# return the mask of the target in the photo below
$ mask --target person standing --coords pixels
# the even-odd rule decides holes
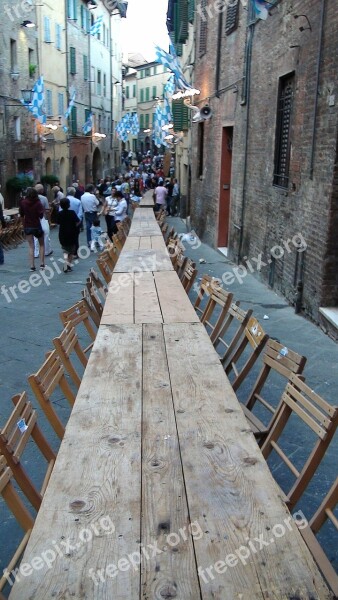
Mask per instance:
[[[28,243],[29,249],[30,270],[35,272],[34,249],[34,237],[38,238],[40,259],[40,269],[45,269],[44,261],[45,257],[44,250],[44,234],[41,225],[40,219],[42,219],[44,214],[44,209],[40,201],[38,193],[34,188],[28,188],[26,195],[20,202],[19,211],[20,216],[24,219],[24,232]]]
[[[124,197],[122,193],[123,192],[117,191],[115,195],[115,199],[116,198],[118,203],[115,209],[114,210],[115,223],[118,223],[124,221],[127,216],[127,212],[128,208],[127,201]]]
[[[3,210],[1,202],[0,203],[0,221],[3,229],[4,228],[6,227],[6,223],[3,214]],[[4,254],[3,249],[1,243],[0,244],[0,265],[3,265],[4,263]]]
[[[58,214],[59,232],[59,240],[64,253],[64,264],[63,269],[65,273],[72,271],[71,264],[74,257],[77,251],[76,245],[78,242],[78,232],[81,221],[73,210],[70,210],[70,202],[68,198],[65,198],[60,201],[60,210]]]
[[[168,193],[167,189],[163,186],[163,182],[161,182],[155,189],[154,195],[155,197],[155,212],[157,212],[162,208],[166,206],[166,200]]]
[[[48,216],[49,218],[50,209],[47,197],[44,194],[44,188],[42,184],[36,184],[35,188],[38,193],[40,201],[44,209],[44,215],[41,221],[41,226],[44,233],[45,256],[50,256],[53,252],[51,245],[50,234],[50,230]],[[34,238],[34,254],[35,258],[39,258],[39,243],[37,239],[38,238]]]
[[[116,192],[115,188],[112,188],[111,195],[108,197],[106,197],[103,207],[102,213],[105,217],[107,229],[107,234],[109,239],[112,240],[112,235],[117,233],[117,228],[115,222],[115,216],[114,211],[118,203],[116,197]]]
[[[180,198],[180,188],[177,179],[174,179],[173,195],[173,199],[171,212],[172,216],[175,216],[179,214],[180,210],[179,204]]]
[[[93,184],[86,185],[86,190],[81,198],[81,202],[84,213],[86,225],[87,244],[90,249],[91,237],[91,226],[93,225],[93,221],[98,217],[97,210],[99,205],[99,201],[95,195],[94,192],[95,189]]]
[[[166,188],[168,192],[167,199],[166,197],[166,202],[167,216],[170,216],[172,207],[173,196],[174,182],[172,177],[166,185]]]
[[[76,251],[75,255],[76,257],[79,246],[79,236],[81,228],[83,216],[83,210],[81,201],[76,198],[76,188],[72,186],[67,188],[67,198],[70,204],[70,210],[74,211],[80,221],[80,225],[77,229]],[[60,205],[60,212],[62,209]]]

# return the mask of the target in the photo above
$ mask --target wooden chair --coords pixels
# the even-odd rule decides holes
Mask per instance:
[[[300,529],[299,530],[320,569],[333,593],[335,598],[338,598],[338,577],[336,572],[316,537],[324,523],[329,519],[333,526],[338,530],[338,521],[334,514],[334,510],[338,502],[338,477],[325,497],[320,506],[308,523],[308,526]]]
[[[189,292],[196,278],[197,274],[196,264],[189,258],[188,258],[186,262],[180,278],[183,286],[187,294],[189,294]]]
[[[119,253],[121,252],[124,244],[124,242],[118,234],[113,234],[112,238],[113,240],[114,245],[117,249]]]
[[[274,375],[283,380],[283,389],[285,385],[285,380],[288,380],[292,374],[301,375],[304,369],[306,362],[306,357],[302,356],[281,344],[277,341],[270,338],[267,342],[262,357],[262,368],[254,385],[243,407],[244,412],[256,438],[262,442],[270,430],[271,422],[277,408],[273,406],[271,402],[262,396],[262,391],[268,379],[269,382],[268,398],[271,396],[272,385],[269,376]],[[268,413],[268,420],[265,424],[252,412],[257,402],[261,410]]]
[[[53,393],[58,386],[60,388],[64,396],[68,401],[71,407],[75,404],[75,396],[70,387],[65,376],[65,371],[60,358],[55,350],[53,350],[38,371],[28,377],[28,381],[48,420],[60,439],[64,437],[65,428],[53,407],[51,399]]]
[[[252,309],[248,310],[244,310],[239,307],[239,301],[231,303],[223,325],[214,341],[214,346],[218,353],[223,364],[227,361],[228,357],[232,354],[242,338],[243,338],[245,329],[252,315]],[[222,351],[217,350],[218,346],[222,346]],[[228,340],[227,334],[231,332],[231,336]],[[233,331],[233,326],[235,327],[235,331]]]
[[[332,406],[325,401],[308,386],[302,380],[299,376],[292,374],[282,396],[280,404],[273,418],[269,432],[261,449],[266,460],[274,450],[286,466],[294,474],[295,482],[287,492],[285,500],[289,508],[293,508],[300,498],[325,454],[338,425],[338,407]],[[282,447],[278,442],[288,423],[291,435],[294,435],[295,427],[294,418],[291,425],[289,420],[291,415],[296,416],[312,430],[318,439],[304,465],[300,470],[292,463],[291,458],[287,456]]]
[[[176,258],[175,262],[173,266],[179,277],[181,277],[185,267],[188,260],[188,258],[184,256],[183,252],[179,252],[176,257]]]
[[[233,294],[226,291],[222,287],[212,288],[210,296],[204,311],[200,318],[201,321],[205,326],[209,334],[211,341],[214,342],[217,338],[222,327],[233,299]],[[212,324],[211,320],[212,316],[216,322]],[[220,309],[217,317],[217,309]]]
[[[233,353],[227,356],[226,360],[221,361],[225,371],[229,377],[234,373],[235,377],[232,379],[231,384],[235,392],[239,388],[253,367],[266,344],[269,338],[269,337],[264,331],[257,319],[251,316],[244,330],[244,336],[238,347],[234,349]],[[242,360],[244,364],[240,364]]]
[[[85,370],[88,360],[81,346],[74,327],[68,323],[60,335],[52,340],[56,351],[64,367],[70,376],[77,389],[81,386],[81,379],[70,359],[71,355],[74,351]]]
[[[91,350],[97,334],[97,330],[100,324],[100,319],[96,311],[88,304],[87,300],[82,299],[67,310],[60,312],[60,318],[63,325],[70,324],[75,328],[82,324],[88,333],[92,341],[83,351],[86,353]]]
[[[175,231],[174,227],[171,227],[167,234],[166,241],[166,245],[168,245],[170,239],[173,239],[174,233],[175,235]]]
[[[90,278],[87,278],[86,285],[86,290],[91,304],[94,308],[96,312],[99,316],[101,321],[101,319],[103,311],[103,306],[101,301]]]
[[[3,573],[0,579],[0,600],[6,600],[2,592],[8,582],[6,575],[9,577],[11,573],[15,568],[25,549],[29,539],[34,523],[34,519],[24,504],[16,490],[12,482],[13,473],[7,464],[4,456],[0,455],[0,494],[7,505],[13,516],[25,533],[9,563],[5,569],[3,569]]]
[[[199,291],[197,297],[193,306],[196,312],[201,315],[204,313],[205,307],[201,308],[202,301],[206,298],[209,300],[210,295],[215,288],[220,289],[220,280],[211,276],[207,274],[204,274],[201,279]]]
[[[34,508],[38,511],[52,471],[55,462],[56,456],[37,423],[37,412],[32,408],[32,404],[27,397],[26,392],[17,395],[12,398],[15,407],[4,426],[0,431],[0,451],[5,458],[8,465],[11,469],[18,484]],[[48,465],[40,492],[36,487],[23,466],[21,458],[28,444],[32,439],[38,449],[47,461]],[[22,419],[25,430],[20,431],[18,424]]]
[[[105,285],[100,278],[96,271],[92,268],[91,268],[88,276],[93,286],[96,290],[99,297],[105,302],[108,291],[107,287]]]
[[[164,239],[167,234],[168,228],[168,224],[164,222],[160,224],[160,228]]]
[[[113,269],[109,266],[109,262],[103,257],[100,256],[96,261],[96,263],[100,271],[100,272],[104,279],[107,284],[109,284],[111,280]]]

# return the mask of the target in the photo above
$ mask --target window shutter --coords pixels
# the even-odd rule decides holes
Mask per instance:
[[[148,86],[146,89],[146,101],[149,101],[150,99],[150,89]]]
[[[56,24],[56,49],[61,50],[61,26],[58,24]]]
[[[178,13],[179,23],[177,33],[177,42],[184,44],[188,37],[188,0],[181,0],[178,5]]]
[[[201,9],[200,21],[199,44],[199,56],[203,55],[206,51],[207,45],[207,18],[205,10],[207,4],[207,0],[201,0],[201,5],[200,3]]]
[[[126,89],[126,99],[129,99],[130,95],[129,97],[129,86],[127,86]]]
[[[72,135],[76,135],[77,133],[77,108],[74,106],[73,105],[71,112],[71,129]]]
[[[148,129],[149,127],[149,114],[147,114],[149,113],[145,114],[145,129]]]
[[[47,116],[49,117],[53,116],[53,103],[52,90],[48,89],[46,91],[46,106]]]
[[[175,43],[175,48],[177,56],[182,56],[183,52],[183,45],[181,43],[177,43],[176,45]]]
[[[237,28],[238,24],[239,4],[239,0],[232,0],[230,4],[229,3],[227,7],[226,20],[225,30],[227,35],[228,35]]]
[[[140,102],[144,102],[144,89],[141,89],[140,94]]]
[[[188,20],[191,24],[192,23],[194,22],[195,4],[195,0],[189,0],[188,11]]]
[[[58,96],[58,115],[61,116],[64,114],[64,97],[63,93],[59,93]]]
[[[140,128],[141,130],[144,129],[144,114],[141,114],[140,117]]]
[[[85,55],[83,55],[83,72],[84,80],[87,81],[89,77],[88,68],[88,57]]]
[[[46,42],[50,42],[51,40],[50,24],[50,20],[49,18],[45,16],[44,19],[44,41]]]
[[[134,84],[133,87],[133,98],[137,97],[136,96],[136,84]]]
[[[70,47],[70,74],[76,74],[76,50],[74,47]]]
[[[157,96],[157,87],[155,86],[154,85],[152,89],[152,94],[154,100]]]
[[[174,131],[183,131],[188,129],[189,125],[189,111],[188,107],[184,105],[183,99],[172,102],[172,111],[174,127]]]

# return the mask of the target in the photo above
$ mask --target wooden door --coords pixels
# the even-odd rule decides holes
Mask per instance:
[[[232,151],[233,127],[224,127],[222,137],[221,166],[220,188],[219,201],[219,213],[218,236],[218,247],[227,247],[228,245],[229,224],[230,208],[231,180],[232,160]]]

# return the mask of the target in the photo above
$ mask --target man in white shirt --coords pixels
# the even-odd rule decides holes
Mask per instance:
[[[91,239],[91,228],[93,224],[93,221],[97,219],[97,209],[100,203],[94,193],[95,187],[91,184],[87,185],[84,193],[81,198],[81,202],[85,218],[86,224],[86,229],[87,241],[88,247],[90,247]]]
[[[41,226],[44,233],[45,256],[50,256],[53,252],[51,245],[50,233],[50,229],[48,217],[49,217],[50,211],[49,203],[47,198],[44,194],[44,188],[42,184],[36,184],[35,187],[36,191],[38,192],[39,198],[44,210],[44,215],[41,221]],[[34,257],[37,258],[39,257],[39,243],[37,238],[34,238]]]

